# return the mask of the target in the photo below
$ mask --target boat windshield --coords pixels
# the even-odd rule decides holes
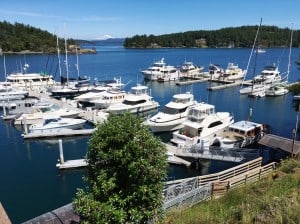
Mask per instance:
[[[193,121],[199,121],[201,120],[206,116],[210,114],[214,113],[214,108],[208,108],[200,110],[198,109],[193,108],[188,111],[188,118]]]
[[[132,101],[125,100],[124,99],[123,104],[130,105],[134,105],[141,104],[146,102],[146,100]]]
[[[182,103],[184,104],[190,101],[188,100],[190,99],[184,98],[185,99],[181,98],[174,98],[173,97],[172,102],[178,103]]]
[[[181,113],[185,111],[186,109],[187,108],[182,109],[178,109],[166,107],[165,106],[162,110],[163,113],[172,115],[175,114]]]
[[[45,119],[44,125],[45,123],[45,125],[53,122],[56,122],[60,119],[58,118],[48,118],[50,119]]]

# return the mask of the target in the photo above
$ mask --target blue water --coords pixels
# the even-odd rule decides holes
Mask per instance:
[[[252,120],[269,124],[272,128],[272,133],[286,137],[291,138],[293,129],[295,128],[297,113],[293,104],[291,94],[275,98],[252,99],[239,94],[238,87],[211,92],[207,90],[209,83],[200,83],[183,86],[177,86],[173,83],[144,82],[140,71],[146,68],[156,61],[164,57],[167,63],[178,66],[185,61],[192,61],[196,64],[203,65],[207,68],[210,63],[220,64],[224,67],[230,62],[238,63],[241,68],[246,69],[251,49],[153,49],[149,50],[137,49],[125,49],[119,44],[100,44],[94,46],[99,53],[88,55],[79,55],[79,67],[81,75],[87,75],[94,79],[102,80],[121,77],[123,83],[127,83],[125,90],[138,83],[144,83],[151,88],[153,97],[162,106],[170,100],[173,94],[189,91],[193,92],[197,100],[215,104],[217,111],[227,111],[232,113],[236,120],[248,118],[249,108],[253,109]],[[83,170],[79,170],[64,172],[59,172],[55,166],[59,156],[57,140],[24,141],[19,130],[15,129],[9,122],[0,121],[0,172],[2,177],[0,187],[0,200],[13,223],[19,223],[27,220],[71,202],[77,189],[85,186],[82,180]],[[26,63],[30,65],[29,71],[36,72],[44,70],[51,71],[59,79],[56,55],[6,55],[6,65],[7,73],[20,70],[22,64]],[[266,64],[277,63],[281,72],[287,71],[289,49],[285,48],[278,49],[268,49],[266,53],[258,55],[255,69],[257,74]],[[186,169],[176,166],[170,166],[168,172],[170,178],[180,178],[214,172],[235,165],[231,163],[213,162],[206,162],[201,170]],[[63,140],[64,153],[65,159],[74,159],[81,158],[86,154],[88,137]],[[300,73],[294,62],[298,59],[299,49],[292,49],[291,64],[289,81],[293,82],[299,79]],[[77,76],[75,55],[68,56],[70,76]],[[254,73],[254,57],[249,66],[247,77],[251,78]],[[0,73],[4,75],[3,57],[0,57]],[[165,141],[170,138],[170,134],[159,135]],[[6,78],[2,75],[0,82]],[[61,59],[63,63],[63,54]]]

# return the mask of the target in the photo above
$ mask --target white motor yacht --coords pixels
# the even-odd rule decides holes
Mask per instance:
[[[239,88],[239,93],[243,95],[244,94],[253,94],[253,93],[265,91],[265,89],[269,87],[270,86],[262,83],[254,83],[250,86],[244,87],[240,89]]]
[[[214,64],[210,64],[208,70],[208,72],[207,77],[213,79],[218,79],[224,74],[224,70],[220,65]]]
[[[195,64],[192,62],[185,61],[181,67],[180,69],[181,75],[182,77],[187,78],[192,78],[197,77],[201,74],[199,73],[205,68],[202,66],[193,65]]]
[[[93,88],[92,90],[88,92],[75,97],[74,99],[79,102],[91,102],[91,101],[102,97],[102,93],[108,90],[119,90],[123,88],[124,84],[122,82],[121,84],[121,79],[113,79],[115,80],[111,80],[111,82],[103,83],[102,85],[98,85]]]
[[[180,77],[180,73],[178,69],[175,66],[167,65],[165,62],[163,57],[160,61],[155,62],[149,67],[145,70],[141,71],[141,72],[143,75],[145,80],[149,80],[151,81],[155,80],[160,81],[171,81],[178,80]]]
[[[246,74],[246,70],[242,70],[242,69],[237,66],[239,65],[229,62],[231,63],[228,63],[227,67],[222,75],[225,79],[231,81],[240,80],[244,79],[244,78]]]
[[[45,88],[45,89],[56,84],[56,83],[52,75],[48,74],[44,72],[38,73],[28,73],[29,65],[27,64],[26,63],[22,69],[22,72],[15,72],[10,74],[6,77],[6,81],[10,83],[13,87],[18,87],[34,89],[40,88]]]
[[[144,123],[146,125],[150,128],[153,133],[158,132],[163,132],[174,131],[179,129],[183,127],[183,122],[186,120],[187,116],[187,111],[188,107],[196,104],[197,103],[194,99],[194,95],[192,93],[188,92],[187,93],[179,94],[175,94],[170,102],[166,104],[164,108],[156,114],[153,116],[147,119]]]
[[[14,125],[22,125],[26,124],[29,125],[33,124],[40,123],[42,122],[45,116],[53,116],[65,118],[74,118],[79,116],[80,112],[79,110],[72,110],[58,107],[57,105],[52,105],[49,107],[37,107],[35,111],[30,113],[24,113],[22,114],[14,120]]]
[[[70,129],[74,130],[78,129],[82,129],[84,125],[86,122],[86,120],[82,119],[71,118],[51,117],[46,117],[48,118],[44,118],[43,122],[35,124],[29,126],[29,133],[41,133],[58,132],[62,130]]]
[[[126,95],[121,103],[117,103],[109,106],[105,111],[110,112],[116,114],[121,114],[127,111],[131,113],[141,113],[157,109],[159,107],[159,103],[153,100],[153,98],[149,92],[148,87],[143,85],[139,85],[132,87],[130,91]]]
[[[94,108],[99,109],[105,109],[112,105],[120,103],[122,103],[127,93],[126,92],[126,91],[119,89],[113,89],[102,92],[102,93],[98,98],[91,101],[89,102],[94,105]]]
[[[14,88],[9,84],[11,83],[1,83],[0,86],[0,101],[15,100],[19,100],[24,98],[28,96],[28,92],[27,90],[23,90],[15,88]]]
[[[280,72],[277,66],[273,65],[268,65],[270,66],[265,66],[261,73],[261,74],[255,76],[253,79],[254,82],[268,84],[276,83],[280,82],[282,79]]]
[[[286,94],[290,91],[285,87],[287,86],[280,84],[275,84],[277,85],[273,85],[268,88],[265,92],[266,96],[281,96]]]
[[[220,132],[221,132],[231,124],[235,121],[229,112],[215,112],[215,106],[210,104],[204,103],[202,102],[188,108],[188,112],[187,119],[183,124],[184,127],[178,131],[175,131],[171,140],[170,141],[175,144],[178,148],[189,147],[193,145],[199,144],[203,147],[209,147],[211,144],[211,140]]]

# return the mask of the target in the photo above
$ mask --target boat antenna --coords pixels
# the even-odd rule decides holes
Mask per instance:
[[[246,73],[242,82],[241,87],[242,89],[243,85],[243,84],[246,78],[246,74],[248,73],[248,70],[252,56],[254,49],[255,48],[258,35],[262,22],[262,18],[261,17],[260,24],[258,27],[254,41],[251,51],[248,62],[246,69]]]
[[[289,50],[289,54],[288,63],[287,74],[286,79],[288,83],[288,78],[290,71],[290,66],[291,52],[292,45],[293,35],[293,24],[292,22],[291,29],[290,43]]]

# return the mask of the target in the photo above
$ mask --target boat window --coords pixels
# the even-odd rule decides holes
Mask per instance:
[[[162,110],[163,113],[170,114],[177,114],[178,112],[178,110],[173,108],[166,107],[165,106]]]
[[[203,129],[202,127],[198,129],[198,135],[200,135]]]
[[[215,122],[211,122],[213,123],[209,124],[208,128],[211,128],[222,124],[222,122],[221,121],[217,121]]]
[[[188,109],[186,108],[181,108],[183,109],[179,109],[179,113],[182,113],[186,111]]]
[[[129,101],[125,100],[122,102],[127,105],[134,105],[144,103],[147,101],[145,100],[133,101]]]

